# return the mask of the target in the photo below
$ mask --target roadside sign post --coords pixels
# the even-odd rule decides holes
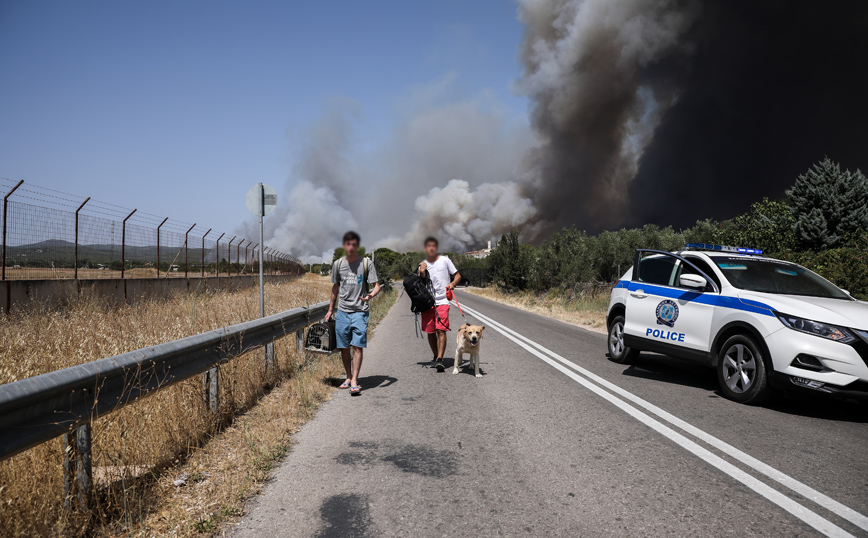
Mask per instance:
[[[264,217],[275,211],[277,204],[277,192],[270,186],[263,183],[258,183],[249,190],[246,196],[246,204],[251,213],[259,217],[259,277],[260,299],[260,316],[265,318],[264,277],[264,229],[263,225]],[[266,372],[271,372],[273,369],[273,344],[267,344],[264,351],[265,355]]]

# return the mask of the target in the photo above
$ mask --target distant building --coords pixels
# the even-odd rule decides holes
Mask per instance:
[[[492,249],[491,246],[491,241],[488,241],[487,248],[475,251],[465,252],[464,255],[473,257],[479,259],[485,258],[490,255]]]

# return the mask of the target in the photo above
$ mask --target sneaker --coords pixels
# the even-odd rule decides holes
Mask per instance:
[[[434,364],[435,367],[438,372],[444,372],[445,370],[443,359],[435,359]]]

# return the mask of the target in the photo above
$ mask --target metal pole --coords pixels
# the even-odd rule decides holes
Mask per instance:
[[[264,255],[263,248],[260,248],[259,255],[260,299],[260,313],[261,317],[265,317],[264,294],[264,270],[263,266],[264,260]],[[263,226],[264,208],[264,186],[261,182],[259,185],[260,195],[259,228],[260,244],[264,244],[264,230]]]
[[[185,234],[185,241],[184,245],[185,257],[185,279],[188,278],[188,235],[196,225],[195,223]]]
[[[79,226],[79,212],[91,198],[89,196],[79,207],[75,213],[75,235],[74,258],[74,278],[78,281],[78,248]]]
[[[24,180],[20,180],[5,196],[3,202],[3,216],[2,239],[2,259],[0,259],[0,265],[2,265],[2,277],[0,280],[6,280],[5,276],[6,268],[6,247],[8,200],[9,196],[17,190],[24,182]]]
[[[157,278],[159,278],[160,270],[161,272],[160,265],[160,229],[165,223],[168,220],[167,216],[158,227],[157,230],[157,256],[156,260],[157,264],[156,271],[157,269]]]
[[[123,221],[122,226],[122,249],[121,253],[122,263],[121,279],[124,279],[126,259],[125,261],[125,228],[127,220],[138,210],[134,209]]]
[[[203,235],[202,240],[202,250],[201,257],[202,261],[201,268],[201,277],[204,278],[205,276],[205,237],[211,232],[211,228]]]
[[[228,265],[227,272],[228,276],[231,276],[231,246],[237,237],[238,236],[233,236],[232,240],[229,241],[228,261]]]
[[[219,252],[219,241],[225,234],[226,233],[222,233],[218,238],[216,242],[216,276],[219,277],[219,265],[220,261]],[[230,241],[229,249],[230,255],[230,259],[231,257],[231,243]]]
[[[246,240],[242,239],[239,243],[236,248],[236,265],[240,265],[240,248],[241,244]],[[236,267],[236,274],[240,274],[240,268]],[[230,261],[231,259],[231,252],[230,254]]]

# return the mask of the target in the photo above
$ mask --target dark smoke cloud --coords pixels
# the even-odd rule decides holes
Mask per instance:
[[[619,225],[628,206],[628,187],[637,170],[638,161],[662,117],[677,99],[679,92],[668,71],[655,68],[663,59],[685,55],[690,51],[681,41],[696,15],[696,3],[670,0],[519,0],[519,15],[526,26],[522,54],[525,71],[518,88],[532,99],[531,121],[542,142],[530,155],[529,190],[549,224],[562,225],[577,223],[584,227],[600,228]]]
[[[665,115],[645,153],[630,189],[631,210],[625,223],[633,225],[649,222],[688,226],[701,217],[728,218],[747,209],[748,204],[765,196],[780,198],[798,175],[826,155],[849,168],[868,169],[868,1],[793,1],[752,2],[729,1],[705,2],[699,17],[684,39],[695,47],[687,62],[672,66],[681,93],[678,101]]]
[[[702,218],[730,218],[764,195],[779,199],[798,174],[826,155],[850,168],[868,168],[868,2],[765,1],[519,0],[519,13],[526,26],[522,57],[526,70],[519,86],[533,101],[532,122],[542,144],[532,152],[528,186],[539,212],[557,225],[576,224],[591,231],[648,223],[685,227]]]

